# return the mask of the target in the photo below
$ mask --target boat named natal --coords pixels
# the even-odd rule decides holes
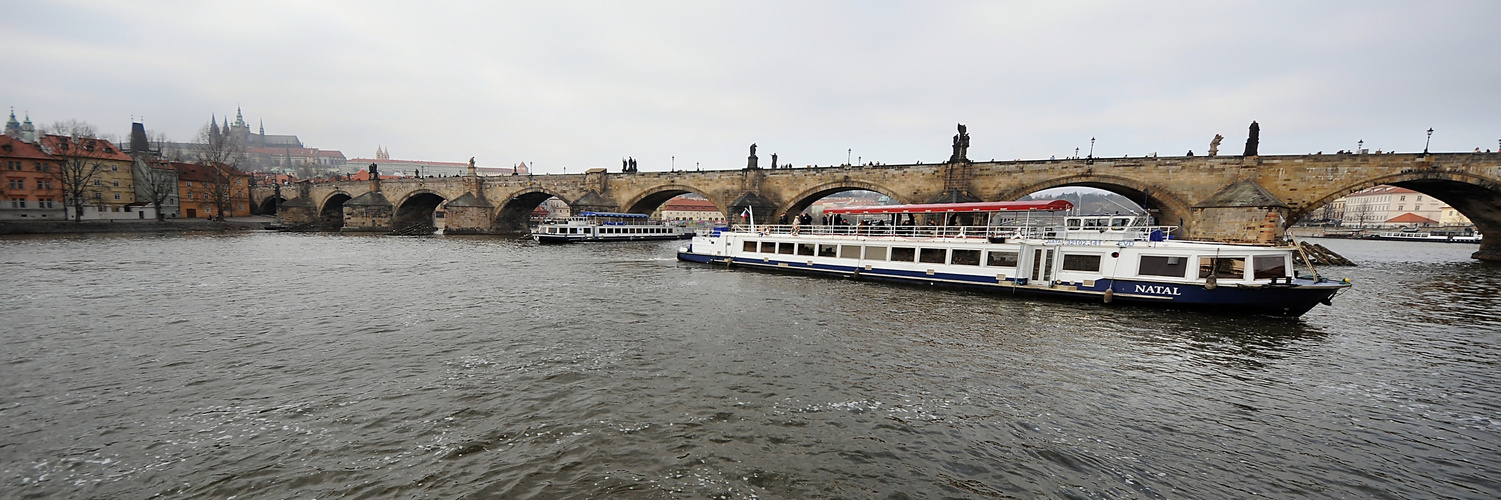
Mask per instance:
[[[1072,215],[1069,201],[1056,200],[1044,202],[995,202],[843,207],[824,210],[825,215],[853,220],[847,225],[742,225],[693,237],[690,245],[679,249],[678,259],[686,261],[890,281],[975,288],[1003,293],[1061,297],[1109,303],[1132,303],[1297,317],[1349,287],[1349,281],[1321,278],[1310,264],[1304,276],[1295,271],[1295,246],[1255,246],[1172,239],[1173,226],[1156,226],[1144,215]]]

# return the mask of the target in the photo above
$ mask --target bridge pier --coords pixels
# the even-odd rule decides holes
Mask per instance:
[[[282,203],[281,208],[276,215],[278,224],[290,230],[304,231],[316,228],[318,220],[317,206],[311,199],[311,184],[307,181],[297,182],[297,196],[291,200]]]
[[[496,232],[493,222],[494,218],[494,205],[472,193],[468,193],[446,203],[444,219],[444,234],[491,234]]]
[[[1183,237],[1188,239],[1269,245],[1280,244],[1285,237],[1285,225],[1290,212],[1289,206],[1254,181],[1244,180],[1229,185],[1204,201],[1194,206],[1191,211],[1193,226]]]
[[[393,224],[395,217],[395,208],[381,192],[381,181],[376,164],[372,164],[368,169],[369,177],[369,191],[344,203],[344,224],[340,232],[389,232],[393,230]]]

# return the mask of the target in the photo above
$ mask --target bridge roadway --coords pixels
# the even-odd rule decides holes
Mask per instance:
[[[1038,190],[1064,186],[1088,186],[1121,194],[1152,210],[1160,223],[1180,226],[1179,237],[1230,242],[1271,242],[1282,238],[1286,226],[1345,194],[1383,183],[1409,188],[1447,203],[1472,220],[1485,237],[1476,258],[1501,261],[1501,153],[1437,153],[1429,154],[1356,154],[1078,159],[774,169],[612,173],[597,168],[582,174],[390,179],[365,181],[304,182],[275,191],[264,186],[252,190],[253,201],[267,214],[281,200],[278,219],[288,227],[310,230],[372,231],[389,232],[433,227],[435,208],[445,208],[445,233],[525,233],[528,216],[543,201],[556,195],[573,209],[649,213],[674,196],[691,192],[703,196],[727,214],[739,214],[750,206],[759,222],[771,221],[781,213],[797,214],[822,197],[842,191],[862,189],[882,193],[902,203],[1013,200]]]

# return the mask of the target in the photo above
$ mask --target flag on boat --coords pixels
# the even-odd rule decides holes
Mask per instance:
[[[748,207],[742,211],[741,216],[745,218],[749,218],[751,216],[751,212],[749,207]]]

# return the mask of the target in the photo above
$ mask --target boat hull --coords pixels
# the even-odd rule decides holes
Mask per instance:
[[[808,261],[792,262],[758,258],[709,256],[681,250],[677,258],[682,261],[783,272],[830,276],[921,285],[974,289],[994,293],[1057,298],[1071,300],[1201,309],[1230,313],[1298,317],[1322,303],[1328,304],[1334,295],[1349,285],[1341,283],[1295,280],[1289,284],[1261,285],[1242,284],[1208,287],[1204,285],[1119,279],[1102,279],[1087,281],[1033,283],[1024,278],[999,278],[994,275],[963,274],[831,265]]]

